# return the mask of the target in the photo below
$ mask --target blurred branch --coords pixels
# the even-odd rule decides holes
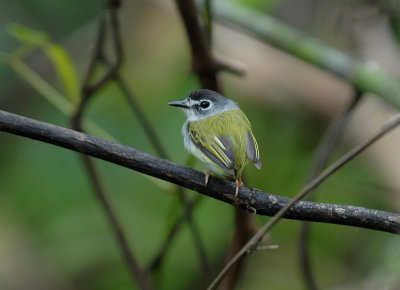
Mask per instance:
[[[147,117],[139,105],[133,93],[129,88],[119,72],[123,56],[122,43],[119,26],[118,15],[119,1],[109,1],[107,15],[101,19],[96,43],[91,62],[82,86],[82,96],[81,101],[72,118],[73,128],[81,132],[82,114],[89,100],[100,90],[112,81],[114,81],[121,91],[125,98],[130,108],[138,120],[153,146],[159,155],[163,158],[168,158],[167,152],[164,148],[160,139]],[[177,186],[177,193],[181,202],[185,212],[184,216],[189,225],[201,264],[206,274],[210,271],[207,257],[200,233],[196,225],[191,216],[191,211],[186,209],[188,202],[183,188]],[[114,53],[114,59],[105,53],[106,37],[106,33],[107,27],[109,27],[112,45]],[[107,68],[106,72],[96,81],[91,84],[92,79],[96,72],[96,67],[102,65]],[[86,157],[84,164],[92,167],[94,173],[96,172],[91,160]],[[94,188],[98,190],[98,194],[105,194],[105,189],[98,185]],[[124,253],[131,261],[132,251]],[[158,259],[157,266],[161,266],[163,254]],[[174,232],[178,232],[180,226],[178,226]],[[93,179],[92,175],[92,183],[99,178]],[[147,275],[143,271],[142,276]],[[124,239],[123,233],[120,238]],[[154,272],[155,268],[146,270],[153,270]],[[170,239],[172,242],[173,234]],[[168,246],[162,248],[168,249]],[[130,261],[130,265],[134,264]]]
[[[362,92],[356,90],[353,99],[344,112],[343,112],[335,118],[327,130],[316,151],[308,182],[310,182],[320,174],[326,166],[328,161],[338,144],[343,134],[344,129],[348,123],[350,117],[354,109],[362,98]],[[308,250],[309,240],[311,228],[311,224],[308,222],[302,222],[299,239],[299,248],[300,270],[303,275],[307,289],[311,290],[315,290],[319,289],[315,280],[312,269],[310,259],[310,254]],[[313,200],[315,193],[309,196],[308,200]]]
[[[220,84],[218,84],[217,73],[222,70],[228,71],[234,74],[243,75],[244,73],[243,69],[235,67],[227,63],[216,60],[212,53],[210,48],[211,34],[211,27],[208,27],[210,35],[205,32],[198,19],[198,14],[196,6],[193,0],[175,0],[185,28],[192,54],[192,69],[197,75],[203,88],[207,88],[216,91],[220,91]],[[207,0],[206,9],[207,9],[206,13],[211,13],[211,2]],[[211,20],[212,15],[207,15],[208,16]]]
[[[235,231],[232,239],[229,246],[227,255],[224,262],[227,262],[233,258],[236,254],[247,242],[257,231],[257,225],[254,217],[244,210],[236,207],[235,209],[234,216]],[[235,289],[237,285],[240,280],[243,270],[244,266],[244,258],[235,265],[222,281],[220,289],[225,290]],[[250,205],[248,209],[250,211]]]
[[[28,81],[31,86],[37,91],[50,103],[64,114],[67,115],[72,111],[72,105],[64,96],[51,86],[46,81],[27,65],[23,61],[16,57],[9,57],[9,55],[6,59],[6,63],[19,75],[24,79]]]
[[[108,199],[108,195],[104,186],[91,159],[87,155],[81,154],[81,158],[90,178],[96,196],[104,210],[110,222],[115,236],[122,251],[124,257],[132,275],[139,285],[140,289],[152,289],[151,282],[149,278],[147,273],[140,267],[133,252],[130,247],[128,241],[121,224],[118,219],[116,214],[112,208],[110,200]]]
[[[217,78],[218,64],[213,56],[210,48],[211,38],[211,34],[207,34],[199,22],[197,8],[193,0],[175,0],[176,4],[183,22],[191,49],[192,55],[192,69],[196,74],[203,88],[211,89],[219,92],[221,88]],[[171,238],[176,234],[180,224],[180,220],[177,220],[171,230],[166,241],[167,242],[171,241]],[[208,280],[211,276],[211,270],[209,266],[204,270],[205,277],[204,281],[208,284]],[[153,260],[153,266],[159,264],[159,258],[165,255],[160,252],[160,256]],[[183,216],[190,218],[189,206],[186,206],[187,209]],[[210,25],[208,27],[210,33],[211,31],[211,23],[206,23]],[[205,252],[203,249],[203,253],[201,256],[205,257]],[[183,200],[187,205],[187,201]]]
[[[304,201],[295,202],[291,199],[249,188],[243,187],[240,192],[240,199],[249,201],[249,203],[234,204],[237,202],[234,197],[235,183],[211,176],[208,185],[204,186],[204,173],[178,165],[169,161],[153,156],[135,149],[72,130],[21,116],[0,110],[0,131],[22,136],[41,141],[78,152],[135,170],[142,173],[182,186],[218,200],[247,209],[251,206],[258,214],[272,216],[290,203],[290,210],[284,214],[280,213],[284,218],[346,225],[393,233],[400,234],[400,214],[353,206]],[[389,126],[385,127],[385,131],[381,132],[380,136],[392,129],[400,122],[399,117]],[[301,192],[312,189],[323,180],[320,178]],[[364,143],[362,148],[358,147],[350,152],[356,150],[359,154],[365,147]],[[335,163],[335,170],[339,169]]]
[[[72,102],[68,98],[63,95],[52,86],[36,72],[23,62],[19,57],[14,53],[10,54],[5,54],[3,61],[11,67],[18,75],[32,86],[39,94],[41,96],[63,114],[69,117],[73,110],[73,106]],[[84,124],[91,132],[110,140],[116,140],[112,135],[107,132],[91,120],[89,119],[84,119],[83,122]]]
[[[158,252],[148,265],[148,269],[152,271],[160,267],[160,265],[163,261],[174,238],[186,221],[189,214],[190,216],[195,207],[199,205],[202,196],[198,195],[192,200],[187,203],[184,211],[178,219],[174,222],[167,235],[167,237]]]
[[[187,222],[198,254],[203,271],[208,275],[211,271],[206,252],[201,236],[200,232],[195,222],[192,217],[193,203],[188,200],[183,188],[181,187],[177,187],[176,192],[182,205],[183,209],[182,219],[178,219],[175,224],[171,227],[170,231],[165,241],[151,263],[149,270],[153,272],[154,271],[161,266],[166,252],[169,248],[173,239],[180,229],[184,222]],[[165,159],[169,159],[168,155],[162,144],[162,143],[146,116],[139,106],[133,93],[129,89],[122,76],[116,71],[114,78],[121,91],[125,97],[130,107],[134,112],[142,126],[154,148],[155,148],[160,157]]]
[[[306,62],[328,71],[350,83],[360,91],[374,93],[394,106],[400,109],[400,84],[377,67],[355,60],[339,50],[332,48],[309,36],[273,18],[262,13],[231,1],[224,1],[215,1],[213,9],[215,18],[232,25],[239,29],[244,30],[258,38]]]
[[[207,37],[198,20],[198,15],[196,6],[193,0],[175,0],[176,4],[183,21],[191,49],[192,55],[192,69],[197,75],[201,83],[203,88],[207,88],[212,90],[219,91],[219,86],[216,75],[219,65],[213,56],[209,47],[209,43]]]
[[[211,46],[212,41],[213,31],[213,24],[212,26],[213,19],[212,4],[213,0],[204,0],[203,9],[203,18],[205,29],[204,29],[206,33],[208,42]]]
[[[123,95],[124,95],[127,102],[132,111],[136,116],[152,145],[158,154],[161,158],[168,159],[168,155],[158,135],[155,130],[150,121],[147,117],[145,113],[141,108],[134,94],[128,87],[127,83],[119,72],[115,72],[113,77]]]
[[[192,51],[192,59],[193,69],[200,81],[201,87],[211,89],[223,94],[221,86],[218,81],[217,74],[219,70],[224,69],[232,72],[241,73],[235,68],[231,68],[227,63],[223,64],[216,61],[212,53],[211,47],[212,35],[212,4],[211,0],[206,0],[204,4],[203,19],[203,27],[200,23],[196,6],[193,0],[176,0],[177,5],[184,24]],[[255,228],[251,217],[238,208],[235,208],[235,233],[228,250],[228,259],[240,249],[245,243],[255,232]],[[229,275],[225,281],[224,289],[234,289],[240,276],[242,266],[239,262],[233,272]]]
[[[209,290],[216,289],[222,280],[238,261],[242,260],[244,256],[252,252],[257,248],[264,237],[279,221],[283,217],[292,211],[294,206],[299,203],[301,199],[305,198],[309,193],[313,191],[322,183],[345,165],[352,160],[370,146],[395,128],[400,125],[400,114],[398,114],[388,120],[381,129],[381,130],[370,138],[354,148],[344,155],[321,173],[298,192],[293,199],[292,199],[273,216],[246,244],[224,267],[208,288]],[[400,229],[397,225],[395,232],[399,234],[400,233]],[[343,209],[336,208],[335,211],[343,212]]]
[[[119,33],[118,13],[119,1],[109,1],[106,15],[101,19],[98,31],[98,35],[90,64],[82,85],[81,92],[81,97],[73,115],[71,117],[71,122],[72,128],[78,131],[82,131],[83,113],[90,99],[113,79],[114,74],[119,68],[122,62],[122,48]],[[122,226],[108,198],[108,194],[100,178],[93,162],[88,155],[80,154],[81,159],[87,172],[95,194],[103,209],[111,225],[111,227],[132,276],[137,282],[140,288],[144,290],[148,290],[152,289],[150,277],[146,271],[141,268],[130,246]],[[107,58],[104,52],[104,47],[106,39],[106,30],[107,24],[109,24],[111,32],[115,54],[115,60],[102,77],[91,85],[91,81],[96,72],[97,65],[105,61]],[[109,21],[106,20],[109,15]]]

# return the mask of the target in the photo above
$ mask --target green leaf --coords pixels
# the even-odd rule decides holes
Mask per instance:
[[[29,47],[41,48],[45,53],[52,63],[55,69],[58,78],[65,92],[65,95],[71,100],[72,104],[77,104],[79,100],[79,84],[75,67],[69,54],[61,45],[52,41],[50,37],[44,32],[32,29],[32,28],[19,24],[13,23],[8,28],[9,33],[23,44]]]
[[[252,7],[259,10],[266,12],[273,10],[281,1],[282,0],[239,0],[235,0],[236,2],[245,4],[247,6]]]
[[[47,34],[41,31],[35,30],[23,25],[15,23],[9,25],[7,29],[8,33],[21,42],[21,43],[26,44],[37,46],[43,45],[49,41],[49,38]]]
[[[46,100],[60,111],[66,116],[70,116],[72,112],[73,107],[71,103],[59,92],[53,87],[45,80],[17,57],[9,57],[7,62],[10,66],[20,77],[26,81]],[[88,127],[89,131],[97,134],[97,135],[115,142],[117,141],[114,137],[107,132],[92,121],[85,118],[83,119],[84,125]]]
[[[56,43],[49,42],[45,49],[46,54],[52,62],[55,68],[58,77],[61,83],[64,88],[66,94],[69,98],[73,104],[77,104],[79,100],[79,84],[76,71],[73,63],[70,56],[62,46]]]
[[[50,103],[53,105],[65,115],[68,116],[72,113],[72,105],[67,101],[65,97],[33,70],[18,58],[16,57],[9,57],[8,63],[20,77],[26,81]]]

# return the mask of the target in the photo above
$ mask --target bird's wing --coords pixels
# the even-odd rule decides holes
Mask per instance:
[[[189,133],[191,140],[195,146],[211,160],[215,163],[227,173],[230,175],[234,175],[235,169],[235,156],[231,142],[229,139],[223,136],[209,136],[205,137],[192,130],[189,130]]]
[[[247,133],[247,155],[249,159],[250,160],[254,163],[257,169],[260,169],[261,167],[261,163],[258,146],[257,142],[252,132],[248,132],[250,133]]]

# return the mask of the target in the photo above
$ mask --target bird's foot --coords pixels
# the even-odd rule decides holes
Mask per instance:
[[[244,183],[240,180],[235,180],[235,186],[236,184],[235,191],[235,199],[239,198],[238,197],[239,192],[239,188],[244,186]]]
[[[210,175],[210,171],[206,170],[205,172],[204,170],[205,180],[204,178],[205,184],[205,186],[207,186],[209,179]]]

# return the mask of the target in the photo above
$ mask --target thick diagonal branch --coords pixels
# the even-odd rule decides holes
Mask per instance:
[[[205,187],[203,173],[148,154],[129,147],[118,144],[68,129],[3,111],[0,111],[0,131],[11,133],[59,146],[135,170],[142,173],[171,182],[227,203],[236,204],[233,196],[235,184],[231,182],[214,177],[210,177],[209,183]],[[400,214],[353,206],[301,201],[294,204],[283,218],[346,225],[400,234]],[[288,203],[291,199],[248,188],[243,188],[240,193],[241,200],[248,200],[251,206],[258,214],[271,216],[275,214]],[[245,209],[249,207],[249,204],[237,205]]]

